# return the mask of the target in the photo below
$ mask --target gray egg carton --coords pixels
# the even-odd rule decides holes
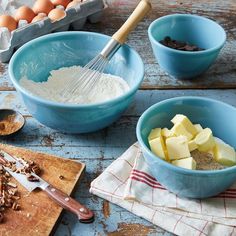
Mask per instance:
[[[79,4],[75,8],[71,8],[66,11],[66,17],[54,23],[48,18],[42,21],[27,25],[19,28],[14,31],[10,40],[8,48],[4,50],[0,50],[0,62],[8,62],[16,49],[23,45],[25,43],[35,38],[54,32],[66,31],[70,29],[75,30],[79,30],[83,27],[87,20],[93,23],[100,21],[102,14],[104,10],[107,6],[103,0],[88,0]]]

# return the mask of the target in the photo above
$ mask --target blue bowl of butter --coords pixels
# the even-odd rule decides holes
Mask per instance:
[[[188,79],[196,77],[202,74],[210,67],[217,57],[220,51],[224,45],[226,40],[226,34],[223,28],[215,22],[207,18],[195,15],[187,14],[174,14],[170,15],[164,16],[153,21],[149,27],[148,32],[149,37],[154,54],[161,68],[171,76],[178,79]],[[200,51],[183,51],[170,48],[159,42],[168,36],[179,41],[187,42],[205,50]]]
[[[160,102],[152,106],[143,113],[138,122],[136,130],[137,137],[142,150],[143,154],[152,174],[165,188],[181,197],[192,198],[205,198],[215,196],[230,187],[236,180],[236,166],[229,167],[218,170],[194,170],[182,168],[174,165],[156,156],[150,149],[148,137],[152,129],[159,127],[165,127],[170,128],[171,124],[170,120],[177,114],[182,114],[188,117],[193,123],[202,125],[202,127],[209,127],[212,131],[215,137],[219,138],[234,148],[236,148],[236,126],[235,122],[236,116],[236,108],[234,107],[219,101],[206,98],[196,97],[177,97]]]
[[[125,81],[129,88],[121,95],[105,101],[100,101],[99,96],[95,102],[88,104],[63,103],[57,101],[60,97],[59,93],[54,91],[59,85],[62,88],[68,84],[62,79],[71,76],[74,72],[75,76],[79,73],[71,67],[79,65],[84,66],[101,51],[111,37],[105,35],[91,32],[62,32],[48,35],[32,40],[21,47],[13,56],[9,65],[9,75],[17,91],[21,95],[26,106],[33,117],[43,124],[53,129],[68,133],[86,133],[95,131],[106,127],[118,119],[130,104],[144,77],[144,65],[138,53],[127,45],[123,45],[112,58],[107,67],[105,73],[120,77]],[[51,90],[44,94],[44,87],[46,80],[48,83],[50,74],[52,78]],[[67,70],[62,72],[57,70],[61,68],[67,68]],[[22,79],[27,83],[28,87],[23,86]],[[51,95],[56,101],[48,99]],[[108,87],[106,90],[110,90],[112,94],[112,89]],[[104,93],[100,93],[101,97]]]

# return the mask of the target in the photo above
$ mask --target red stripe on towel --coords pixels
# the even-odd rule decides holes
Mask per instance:
[[[155,181],[157,180],[152,176],[148,174],[145,172],[135,169],[133,169],[132,172],[135,172],[146,175],[146,176]]]
[[[131,176],[134,176],[139,177],[144,179],[150,183],[154,185],[159,185],[157,186],[163,187],[156,181],[154,181],[145,176],[145,175],[137,173],[132,173]]]
[[[159,189],[166,190],[155,178],[145,172],[135,169],[133,169],[131,173],[131,179],[133,179],[137,181],[142,182],[150,186],[150,187],[157,188]],[[220,194],[218,195],[211,198],[221,198],[236,199],[236,190],[235,188],[231,188]]]
[[[139,178],[135,176],[131,176],[131,179],[144,183],[153,188],[157,188],[163,190],[167,190],[165,188],[158,185],[151,184],[151,183],[142,178]]]

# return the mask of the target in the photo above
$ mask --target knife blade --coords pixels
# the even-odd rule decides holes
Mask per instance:
[[[77,215],[78,218],[81,223],[92,223],[94,220],[94,216],[93,212],[68,195],[64,193],[47,182],[34,173],[32,171],[30,174],[38,179],[38,181],[36,182],[32,182],[28,180],[26,175],[25,174],[17,173],[13,171],[8,167],[4,165],[4,161],[7,162],[14,162],[16,166],[17,170],[19,168],[23,168],[24,164],[21,163],[17,157],[14,157],[7,153],[1,150],[0,151],[0,164],[2,164],[3,168],[11,175],[25,188],[30,192],[38,188],[42,190],[53,200],[62,207],[67,210]]]

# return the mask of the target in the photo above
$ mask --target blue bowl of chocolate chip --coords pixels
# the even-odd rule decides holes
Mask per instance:
[[[226,39],[226,34],[223,28],[217,23],[207,18],[195,15],[187,14],[172,14],[160,18],[151,23],[148,30],[148,33],[152,48],[157,61],[162,69],[172,77],[179,79],[189,79],[197,77],[205,72],[214,62],[225,43]]]

